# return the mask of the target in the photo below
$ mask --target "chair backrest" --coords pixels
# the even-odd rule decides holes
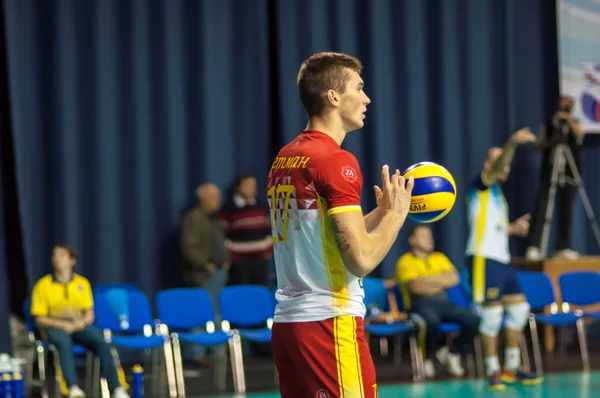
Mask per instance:
[[[214,322],[214,315],[213,304],[209,294],[205,290],[198,288],[177,288],[160,291],[157,295],[156,301],[158,318],[170,328],[186,330],[205,326],[210,321]]]
[[[31,298],[27,298],[24,303],[24,308],[23,306],[26,326],[28,331],[33,333],[37,335],[38,331],[38,330],[34,322],[34,320],[31,314],[31,302],[32,302]]]
[[[583,306],[593,304],[600,302],[600,273],[591,271],[573,271],[560,275],[559,279],[559,283],[562,299],[563,302]]]
[[[129,283],[108,283],[106,284],[97,284],[92,287],[93,294],[100,294],[112,289],[123,289],[127,291],[141,291],[136,285]]]
[[[542,310],[547,306],[555,302],[555,295],[551,281],[546,274],[539,272],[530,272],[524,271],[518,273],[518,278],[521,288],[527,299],[532,311]]]
[[[121,323],[119,318],[113,309],[114,305],[111,305],[109,292],[97,294],[95,297],[95,302],[94,307],[96,320],[95,325],[101,329],[108,329],[114,332],[123,332],[138,333],[143,332],[144,325],[154,325],[151,308],[147,298],[142,292],[136,291],[127,291],[128,304],[127,302],[129,316],[127,329],[121,328]]]
[[[385,308],[387,300],[387,290],[384,284],[384,280],[376,278],[362,278],[362,284],[364,291],[365,296],[363,300],[366,307],[375,306],[382,310]]]
[[[469,307],[469,301],[460,283],[457,285],[447,289],[447,293],[449,301],[460,306],[465,307]]]
[[[267,320],[274,317],[274,311],[272,293],[267,287],[254,285],[239,285],[223,288],[220,292],[218,298],[221,316],[222,319],[228,321],[234,325],[244,327],[254,326],[266,324]]]

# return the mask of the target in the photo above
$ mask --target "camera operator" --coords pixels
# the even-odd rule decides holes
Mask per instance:
[[[581,173],[581,146],[585,134],[579,122],[572,115],[574,100],[568,96],[560,96],[557,111],[545,125],[542,133],[535,145],[536,149],[543,151],[543,156],[540,177],[540,185],[536,200],[528,237],[528,245],[526,257],[530,261],[540,261],[540,246],[551,185],[551,180],[555,157],[555,149],[558,144],[565,144],[571,151],[578,171]],[[572,217],[577,187],[567,182],[563,185],[559,179],[557,186],[556,197],[558,206],[557,211],[558,223],[555,256],[566,258],[577,258],[578,254],[570,248],[570,234]],[[560,162],[564,162],[564,175],[573,180],[573,172],[565,156],[564,159],[556,159]]]

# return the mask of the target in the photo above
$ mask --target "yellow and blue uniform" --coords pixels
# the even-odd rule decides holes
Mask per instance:
[[[93,298],[91,286],[88,280],[84,277],[74,273],[71,280],[65,284],[58,282],[52,274],[49,274],[40,279],[35,285],[32,292],[31,315],[49,317],[66,320],[71,320],[79,318],[83,312],[93,308]]]
[[[466,195],[469,230],[470,231],[466,249],[467,266],[470,272],[472,285],[472,297],[474,302],[478,303],[499,301],[503,295],[518,294],[522,292],[517,278],[516,270],[510,265],[511,256],[509,246],[509,218],[508,205],[502,190],[498,184],[486,185],[480,175],[471,183]]]
[[[413,301],[417,302],[422,299],[411,294],[408,288],[408,283],[413,280],[438,274],[444,271],[450,271],[455,269],[453,265],[447,257],[442,252],[433,252],[426,258],[417,257],[413,253],[409,252],[399,258],[397,262],[396,271],[397,278],[404,305],[405,310],[410,310],[413,305]],[[444,291],[440,298],[447,299],[447,296]]]
[[[401,256],[397,263],[397,277],[404,303],[404,308],[409,312],[411,320],[419,326],[419,344],[426,359],[433,359],[439,346],[439,339],[442,322],[452,322],[461,325],[461,332],[459,337],[450,348],[453,352],[468,352],[478,331],[480,320],[478,316],[469,309],[449,301],[447,293],[445,289],[436,294],[424,295],[413,294],[409,291],[408,284],[414,280],[436,275],[446,271],[455,271],[454,264],[441,252],[433,252],[425,258],[418,257],[410,252]]]
[[[92,326],[88,326],[81,330],[76,331],[70,335],[58,328],[49,328],[41,331],[47,340],[56,347],[58,353],[60,366],[57,370],[63,394],[68,395],[70,387],[77,385],[77,376],[73,360],[72,349],[72,343],[79,344],[92,351],[100,358],[101,369],[109,384],[109,389],[113,391],[120,386],[127,387],[124,373],[120,366],[116,365],[109,346],[105,341],[101,331]],[[47,317],[69,321],[73,321],[81,318],[84,312],[92,310],[94,305],[91,285],[87,278],[74,273],[69,281],[65,283],[59,282],[53,274],[46,275],[36,282],[33,289],[30,312],[33,317]]]

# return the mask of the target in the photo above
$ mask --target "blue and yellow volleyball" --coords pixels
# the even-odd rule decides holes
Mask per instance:
[[[413,220],[422,223],[429,223],[437,221],[446,216],[451,210],[455,202],[457,193],[456,186],[453,176],[443,167],[438,164],[431,162],[420,162],[411,166],[403,172],[402,176],[407,179],[412,176],[414,179],[414,185],[411,198],[411,202],[408,217]]]

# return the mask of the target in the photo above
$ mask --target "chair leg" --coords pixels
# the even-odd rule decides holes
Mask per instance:
[[[534,317],[532,315],[529,320],[532,342],[532,346],[534,354],[535,368],[536,374],[539,376],[543,376],[543,371],[541,354],[541,350],[537,328],[537,324]]]
[[[172,346],[174,358],[175,375],[176,379],[177,386],[178,396],[182,397],[186,397],[185,381],[183,367],[183,363],[182,359],[180,342],[178,337],[174,336],[172,340]]]
[[[173,352],[170,340],[167,336],[163,345],[163,349],[165,364],[168,385],[169,387],[169,394],[171,398],[177,397],[177,390],[173,357]]]
[[[217,358],[215,369],[215,384],[218,390],[222,391],[226,390],[227,363],[227,344],[223,344],[215,347],[216,360]]]
[[[48,391],[46,383],[46,359],[45,350],[42,344],[40,342],[36,348],[38,366],[38,370],[41,386],[41,393],[44,398],[48,397]]]
[[[380,353],[382,356],[383,357],[388,357],[389,355],[389,346],[387,337],[380,337],[379,340]]]
[[[474,339],[474,349],[475,359],[477,371],[477,375],[480,379],[485,377],[485,366],[483,357],[481,337],[478,334]]]
[[[520,341],[520,345],[523,364],[524,366],[527,370],[531,370],[531,365],[530,363],[528,350],[527,343],[524,333],[521,333]]]
[[[424,377],[424,371],[423,356],[421,351],[418,345],[416,336],[414,333],[410,333],[409,337],[409,341],[411,356],[411,362],[413,373],[413,381],[418,382],[423,381]]]
[[[581,354],[583,364],[583,368],[586,372],[590,370],[588,350],[586,337],[585,332],[585,327],[583,318],[580,318],[576,324],[580,346]]]
[[[404,336],[405,335],[401,334],[397,336],[396,337],[394,341],[394,366],[401,366],[401,365],[403,358],[403,352]]]
[[[566,350],[566,327],[564,326],[560,326],[558,327],[559,337],[559,359],[562,360],[565,358]]]
[[[241,344],[241,339],[240,335],[235,331],[228,342],[230,354],[230,358],[232,365],[232,372],[234,385],[234,389],[237,394],[246,393],[245,377],[243,360],[243,356]]]

